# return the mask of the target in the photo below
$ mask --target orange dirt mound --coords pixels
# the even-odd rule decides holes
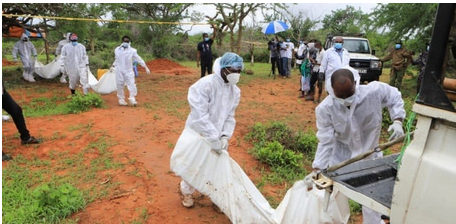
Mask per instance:
[[[182,75],[193,74],[197,73],[197,71],[190,69],[192,68],[185,67],[179,64],[168,59],[163,58],[159,58],[159,59],[152,60],[147,62],[146,63],[148,67],[151,71],[151,73],[171,74],[178,75]],[[145,70],[142,66],[138,66],[138,71],[142,71],[141,72],[145,71]]]

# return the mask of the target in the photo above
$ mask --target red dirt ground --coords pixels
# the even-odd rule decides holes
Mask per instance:
[[[194,208],[188,209],[182,206],[177,190],[180,179],[170,171],[169,160],[174,145],[183,129],[189,110],[189,106],[180,106],[174,114],[169,112],[173,104],[162,104],[159,94],[171,89],[181,94],[171,95],[165,101],[186,101],[188,87],[199,79],[199,70],[182,66],[167,59],[160,59],[147,62],[151,75],[146,75],[143,68],[139,66],[140,75],[136,79],[138,90],[138,107],[119,107],[115,93],[102,96],[108,108],[96,109],[76,115],[63,115],[48,117],[26,118],[27,127],[33,135],[45,140],[37,148],[20,145],[16,129],[13,122],[3,122],[2,128],[3,136],[2,146],[16,144],[16,150],[9,152],[13,157],[20,154],[28,158],[38,157],[47,159],[50,151],[67,151],[71,153],[77,153],[96,137],[88,135],[77,136],[68,128],[80,124],[91,125],[91,132],[106,132],[117,144],[109,148],[116,159],[125,163],[124,168],[112,172],[99,174],[112,182],[117,182],[121,184],[104,199],[93,202],[83,210],[72,216],[82,224],[103,223],[131,223],[136,220],[141,220],[141,212],[146,208],[148,219],[142,223],[174,223],[178,224],[191,223],[231,223],[226,216],[213,210],[211,201],[204,197],[197,201]],[[314,111],[316,104],[298,99],[299,79],[298,70],[293,70],[292,79],[260,79],[247,85],[240,83],[241,101],[236,114],[237,124],[233,138],[230,142],[230,156],[239,163],[246,173],[254,182],[259,180],[261,165],[247,151],[253,146],[243,139],[255,122],[265,122],[286,118],[293,121],[291,125],[293,129],[306,131],[309,127],[315,130]],[[267,186],[262,189],[266,197],[274,197],[279,203],[285,191],[292,186]],[[25,85],[48,85],[61,90],[64,94],[69,93],[68,86],[64,84],[37,79],[37,83],[25,83]],[[29,102],[35,95],[25,93],[24,89],[16,89],[9,92],[18,102]],[[349,223],[361,223],[359,216]],[[52,139],[57,131],[62,138]],[[2,60],[3,66],[9,65],[8,61]],[[131,171],[136,171],[138,175],[131,175]],[[254,74],[258,76],[267,76],[267,74]],[[3,166],[7,166],[7,162],[3,162]]]

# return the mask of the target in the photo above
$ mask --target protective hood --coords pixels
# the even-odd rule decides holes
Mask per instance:
[[[21,40],[25,39],[29,40],[28,36],[24,33],[21,35]]]
[[[68,32],[66,35],[66,40],[71,41],[69,39],[71,35],[71,32]]]

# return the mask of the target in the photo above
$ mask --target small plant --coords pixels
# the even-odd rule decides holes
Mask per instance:
[[[60,219],[68,216],[74,212],[77,211],[85,206],[85,201],[81,192],[76,188],[69,183],[65,183],[57,187],[51,187],[46,184],[39,186],[33,190],[32,194],[35,200],[34,205],[38,217],[51,217],[55,220],[47,220],[50,221],[56,221]]]
[[[66,104],[69,113],[74,113],[74,114],[87,111],[91,108],[93,107],[97,108],[101,108],[104,104],[103,100],[98,94],[90,93],[86,95],[82,95],[81,93],[77,92],[76,93],[68,97],[72,100]]]

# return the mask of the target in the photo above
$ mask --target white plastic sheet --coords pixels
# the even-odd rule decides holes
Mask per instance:
[[[116,82],[115,68],[112,68],[101,77],[98,81],[89,69],[88,74],[89,86],[96,92],[102,94],[108,94],[117,91]],[[47,79],[53,79],[61,74],[60,68],[61,68],[59,61],[60,56],[59,56],[51,62],[49,64],[45,65],[37,60],[35,60],[35,73],[41,77]]]
[[[102,94],[108,94],[117,91],[116,82],[115,68],[111,68],[109,71],[102,75],[102,77],[98,81],[89,69],[88,73],[89,85],[95,92]]]
[[[274,223],[292,224],[299,223],[307,223],[311,224],[318,223],[347,223],[349,215],[349,210],[347,199],[341,194],[337,192],[333,192],[329,208],[327,214],[323,209],[323,204],[324,191],[314,190],[308,192],[303,181],[298,181],[287,193],[284,199],[276,210],[271,207],[267,201],[236,162],[230,158],[227,152],[218,155],[211,150],[211,143],[206,140],[193,130],[186,128],[178,139],[174,150],[171,156],[170,163],[171,168],[175,173],[201,193],[209,197],[228,217],[232,223],[259,223],[263,224]]]
[[[312,224],[338,224],[347,223],[350,215],[350,211],[348,203],[348,198],[342,194],[336,189],[331,193],[329,200],[330,200],[327,212],[324,211],[325,200],[324,200],[325,190],[318,190],[315,186],[311,191],[307,191],[307,186],[303,180],[295,182],[295,183],[291,189],[288,190],[284,198],[275,211],[273,217],[276,223],[289,224],[299,223]]]
[[[41,77],[47,79],[52,79],[60,75],[61,73],[60,68],[61,66],[59,62],[58,63],[60,55],[58,57],[49,63],[50,64],[45,65],[37,60],[35,60],[35,66],[34,64],[35,72],[35,73],[39,75]]]
[[[220,156],[211,150],[211,143],[206,140],[193,130],[186,128],[181,135],[171,156],[171,169],[179,176],[186,181],[201,193],[209,197],[228,217],[232,223],[274,223],[272,216],[273,210],[267,201],[235,161],[230,158],[227,152],[223,151]]]

